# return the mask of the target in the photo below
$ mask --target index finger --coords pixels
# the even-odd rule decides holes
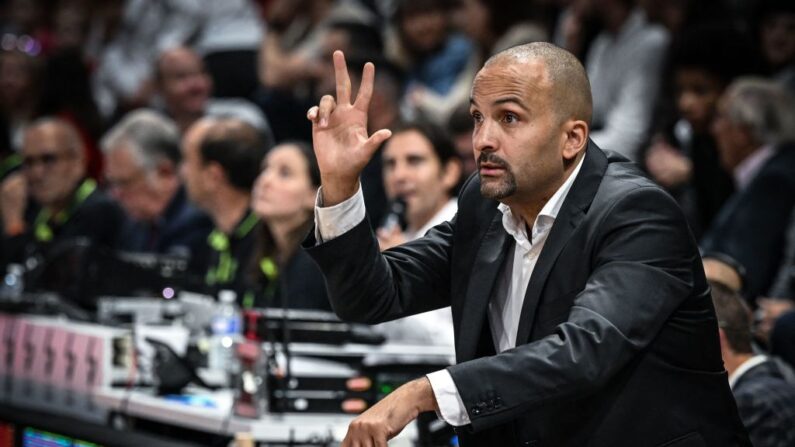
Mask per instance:
[[[337,98],[336,99],[337,104],[350,104],[351,92],[351,83],[347,68],[343,52],[338,50],[333,53],[333,58],[335,73]]]

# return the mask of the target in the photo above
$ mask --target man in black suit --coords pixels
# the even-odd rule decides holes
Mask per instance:
[[[491,58],[477,75],[472,88],[473,144],[480,172],[463,186],[456,219],[431,229],[425,237],[380,254],[366,219],[357,177],[370,156],[391,133],[382,129],[367,138],[366,115],[375,70],[367,64],[356,101],[351,105],[351,87],[341,52],[334,53],[338,98],[326,96],[308,112],[323,182],[316,210],[316,241],[308,241],[309,251],[326,275],[333,308],[344,319],[374,323],[447,306],[452,308],[458,364],[402,386],[352,422],[343,445],[383,445],[421,412],[434,410],[458,429],[461,445],[592,446],[749,446],[721,362],[716,320],[695,242],[676,203],[621,156],[604,153],[588,139],[591,112],[590,87],[583,68],[573,55],[545,42],[511,48]]]

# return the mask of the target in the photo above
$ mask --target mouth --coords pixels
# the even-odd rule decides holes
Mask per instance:
[[[495,176],[501,175],[505,170],[505,168],[499,165],[491,163],[481,163],[479,166],[479,172],[482,177]]]

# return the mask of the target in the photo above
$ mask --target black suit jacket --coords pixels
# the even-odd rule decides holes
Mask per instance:
[[[724,446],[749,445],[721,361],[716,320],[696,245],[682,214],[673,199],[639,173],[633,164],[617,155],[607,155],[590,142],[580,172],[562,206],[535,267],[524,300],[515,348],[496,355],[488,326],[487,307],[512,239],[505,233],[496,201],[481,198],[478,177],[472,177],[463,188],[456,219],[433,228],[425,237],[381,254],[366,221],[340,237],[308,250],[326,274],[333,309],[344,319],[374,323],[450,305],[453,316],[458,364],[449,368],[472,423],[458,430],[462,445],[605,446]]]

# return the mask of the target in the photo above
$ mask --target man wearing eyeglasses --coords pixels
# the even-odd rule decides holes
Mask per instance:
[[[121,209],[99,190],[94,180],[86,177],[85,152],[78,134],[72,125],[65,121],[55,118],[46,117],[33,122],[25,132],[21,151],[22,167],[20,172],[9,177],[3,182],[0,197],[2,204],[2,220],[4,233],[3,254],[5,262],[21,262],[31,255],[38,253],[45,254],[50,247],[73,238],[86,238],[92,243],[111,247],[115,246],[118,232],[124,218]]]

